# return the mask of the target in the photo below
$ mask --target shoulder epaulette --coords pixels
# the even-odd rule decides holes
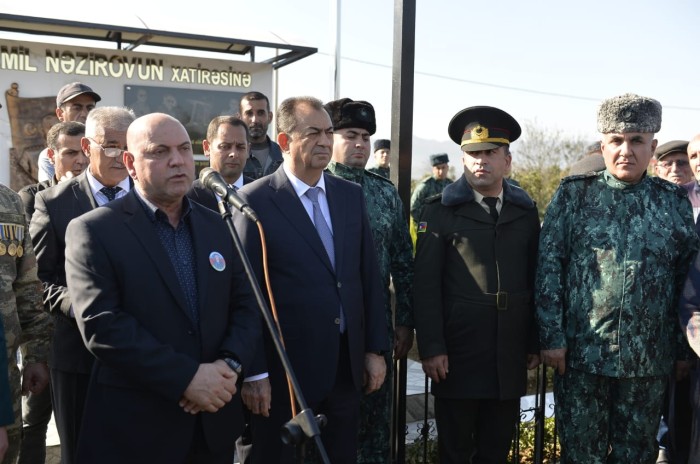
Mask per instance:
[[[438,193],[430,196],[425,199],[425,202],[426,204],[433,203],[441,201],[442,197],[442,193]]]
[[[380,175],[368,170],[365,170],[365,173],[369,176],[376,179],[380,179],[389,183],[392,185],[394,185],[393,184],[390,179]]]
[[[584,173],[564,177],[561,181],[561,183],[566,183],[580,180],[585,179],[591,179],[596,177],[600,175],[604,171],[592,171]]]

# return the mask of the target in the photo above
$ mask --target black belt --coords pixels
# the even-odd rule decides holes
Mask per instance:
[[[494,294],[478,294],[462,295],[454,297],[454,299],[462,301],[468,304],[475,304],[491,306],[495,306],[499,310],[507,310],[510,303],[511,304],[529,304],[532,300],[532,296],[531,292],[506,292],[502,291]]]

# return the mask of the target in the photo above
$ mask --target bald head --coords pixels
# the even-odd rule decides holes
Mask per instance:
[[[688,156],[688,160],[690,164],[691,169],[696,180],[700,181],[700,134],[696,134],[690,141],[687,148]]]
[[[191,141],[184,127],[177,119],[162,113],[151,113],[136,119],[129,127],[127,134],[127,143],[129,150],[125,154],[125,163],[141,194],[152,203],[165,210],[174,207],[179,209],[183,198],[194,180],[194,162]]]

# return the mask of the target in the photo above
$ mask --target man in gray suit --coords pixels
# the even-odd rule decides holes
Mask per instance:
[[[54,333],[50,359],[52,397],[57,428],[61,443],[62,464],[73,464],[78,438],[89,376],[93,363],[93,357],[86,349],[77,327],[70,294],[66,282],[65,265],[66,229],[71,220],[114,199],[125,195],[131,188],[132,184],[122,160],[126,144],[126,130],[135,118],[131,110],[119,107],[103,107],[91,111],[86,119],[85,136],[81,141],[82,150],[89,159],[89,168],[78,176],[37,194],[35,202],[35,211],[30,224],[30,232],[37,256],[39,277],[44,284],[44,304],[54,319]]]

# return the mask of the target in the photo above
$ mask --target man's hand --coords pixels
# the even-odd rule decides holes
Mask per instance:
[[[196,414],[202,411],[215,412],[231,400],[236,391],[237,374],[229,368],[223,360],[218,360],[213,363],[200,364],[196,373],[184,393],[179,405],[187,412],[192,414]]]
[[[423,371],[433,382],[438,383],[442,380],[446,379],[446,377],[449,371],[448,360],[448,356],[444,354],[426,358],[421,360]]]
[[[26,395],[30,393],[35,394],[39,394],[45,389],[49,382],[49,371],[48,366],[44,363],[29,363],[24,366],[22,376],[22,394]]]
[[[566,369],[565,362],[567,348],[558,348],[558,349],[542,350],[540,353],[543,363],[547,366],[555,368],[560,375],[564,374]]]
[[[540,357],[538,354],[527,354],[527,369],[530,370],[534,369],[539,366],[541,362]]]
[[[364,379],[365,393],[368,394],[378,390],[382,385],[384,381],[386,373],[386,364],[383,356],[373,353],[365,353],[365,366]]]
[[[271,405],[271,388],[269,378],[264,378],[259,380],[248,382],[244,382],[241,389],[241,394],[242,400],[246,407],[254,414],[262,415],[265,417],[269,417],[269,412]]]
[[[394,339],[394,359],[397,360],[403,358],[407,355],[413,344],[414,334],[413,329],[405,326],[396,326],[395,330]]]

